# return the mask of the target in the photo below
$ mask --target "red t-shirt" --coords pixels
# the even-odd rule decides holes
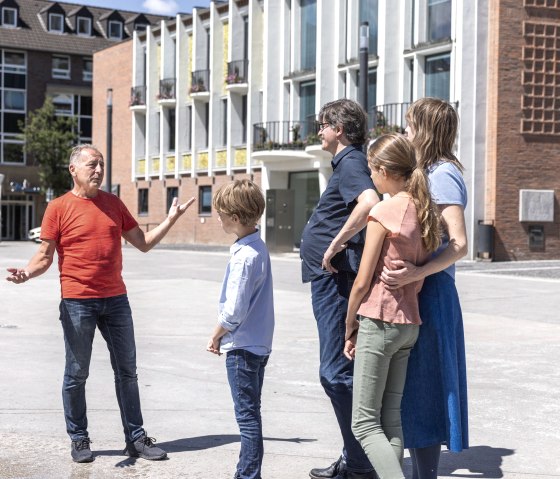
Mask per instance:
[[[80,198],[70,192],[50,202],[46,210],[41,227],[41,240],[55,240],[59,263],[62,298],[103,298],[126,294],[126,289],[121,275],[122,267],[122,255],[121,236],[123,231],[129,231],[138,225],[122,201],[113,195],[100,190],[95,198]]]

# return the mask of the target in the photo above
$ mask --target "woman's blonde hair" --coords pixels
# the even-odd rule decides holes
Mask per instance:
[[[265,202],[263,194],[259,186],[249,180],[246,179],[242,180],[238,180],[222,185],[215,194],[213,198],[213,206],[217,211],[231,216],[235,214],[238,217],[241,224],[247,226],[252,226],[257,224],[263,213],[265,208]]]
[[[418,164],[425,170],[439,161],[447,161],[453,163],[461,172],[465,169],[453,152],[458,130],[459,118],[455,108],[449,103],[438,98],[426,97],[414,102],[407,111],[406,116],[407,121],[414,131],[412,142],[417,150]]]
[[[410,195],[416,207],[418,220],[424,245],[428,251],[435,251],[441,243],[441,224],[440,213],[432,199],[429,188],[429,181],[425,172],[417,163],[415,148],[407,138],[397,133],[392,133],[381,136],[368,147],[368,162],[371,169],[379,170],[382,166],[388,174],[394,177],[401,177],[405,179],[405,189]]]

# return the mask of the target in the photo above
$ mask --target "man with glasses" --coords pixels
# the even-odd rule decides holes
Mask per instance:
[[[324,104],[319,113],[319,133],[322,143],[322,149],[333,155],[332,165],[333,173],[321,198],[302,235],[300,253],[302,261],[302,282],[311,282],[312,304],[319,334],[320,358],[320,381],[333,406],[342,435],[344,445],[341,457],[329,467],[312,469],[309,476],[313,479],[331,478],[342,479],[373,479],[375,474],[370,463],[351,430],[352,406],[353,363],[343,355],[346,314],[348,299],[358,268],[365,239],[363,230],[370,210],[379,200],[373,185],[363,146],[367,138],[367,117],[361,106],[352,100],[343,99]]]

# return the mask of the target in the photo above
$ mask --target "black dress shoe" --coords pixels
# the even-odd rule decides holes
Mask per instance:
[[[315,468],[310,471],[309,475],[311,479],[333,479],[338,477],[345,469],[345,460],[343,456],[340,456],[338,460],[326,468]]]

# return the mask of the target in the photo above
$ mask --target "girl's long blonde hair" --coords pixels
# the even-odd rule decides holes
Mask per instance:
[[[455,108],[449,103],[438,98],[426,97],[415,101],[407,110],[406,117],[408,123],[414,131],[413,143],[417,151],[418,163],[422,169],[426,169],[439,161],[447,161],[454,164],[460,171],[464,172],[464,167],[454,154],[453,150],[458,131],[459,119]]]
[[[441,219],[439,211],[432,199],[429,188],[429,180],[423,169],[417,164],[415,148],[411,142],[401,134],[391,133],[379,137],[368,149],[368,162],[371,169],[377,170],[382,166],[392,177],[401,177],[405,179],[405,191],[410,194],[416,207],[418,220],[424,245],[429,252],[435,251],[441,243]]]

